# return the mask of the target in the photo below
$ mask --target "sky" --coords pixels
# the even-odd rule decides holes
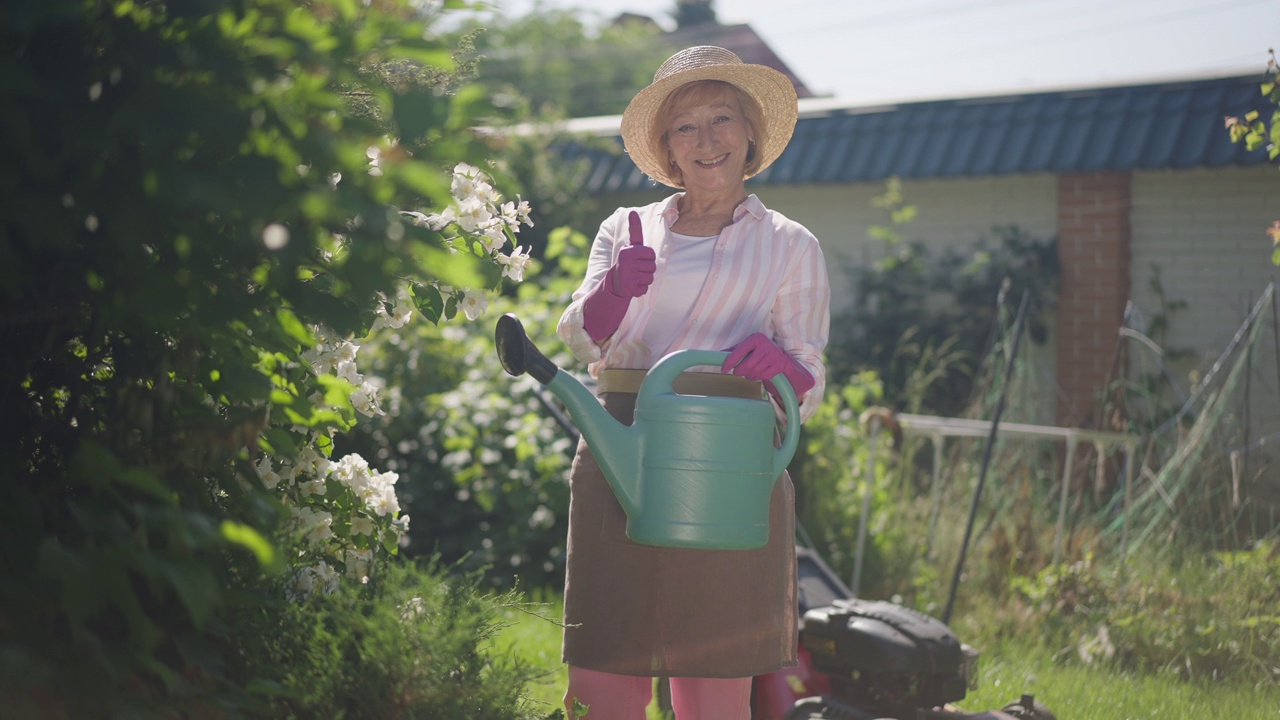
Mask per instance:
[[[900,101],[968,97],[1255,73],[1262,77],[1272,47],[1280,53],[1280,0],[881,0],[715,0],[716,17],[722,24],[748,23],[812,91],[858,106]],[[676,0],[488,0],[502,12],[521,17],[536,7],[578,8],[587,22],[607,21],[623,11],[647,15],[669,30]]]

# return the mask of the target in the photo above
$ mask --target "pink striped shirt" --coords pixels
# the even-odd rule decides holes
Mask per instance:
[[[670,256],[669,232],[678,217],[679,194],[641,208],[620,208],[603,222],[591,248],[586,276],[560,320],[557,331],[578,360],[589,363],[588,372],[595,378],[603,368],[648,369],[667,353],[683,349],[729,350],[754,332],[763,332],[813,374],[815,385],[799,399],[802,420],[816,412],[825,387],[825,364],[823,355],[830,333],[830,291],[826,265],[817,239],[805,227],[764,206],[754,194],[738,206],[732,223],[719,234],[705,283],[694,301],[689,320],[676,332],[669,347],[651,349],[643,341],[645,323],[652,317],[658,295],[665,292],[691,292],[691,288],[665,287],[665,258]],[[646,295],[633,299],[617,331],[598,346],[584,329],[583,306],[586,296],[602,281],[621,249],[630,243],[627,215],[632,209],[637,210],[643,223],[645,244],[655,249],[658,270]]]

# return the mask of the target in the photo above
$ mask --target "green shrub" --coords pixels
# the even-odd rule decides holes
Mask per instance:
[[[846,310],[834,314],[828,354],[833,377],[842,383],[863,369],[874,369],[884,386],[884,403],[901,412],[959,416],[967,412],[976,390],[982,362],[988,358],[1002,324],[1008,325],[1024,290],[1030,296],[1026,333],[1031,342],[1042,343],[1048,338],[1047,315],[1055,303],[1058,279],[1056,240],[1039,239],[1014,226],[992,228],[993,238],[977,237],[973,251],[963,255],[951,250],[934,257],[923,242],[910,242],[903,236],[916,211],[905,201],[898,178],[889,179],[885,192],[873,202],[887,214],[888,223],[869,228],[870,237],[883,243],[883,257],[872,265],[846,268],[856,297]]]
[[[300,602],[272,601],[245,614],[233,629],[235,643],[243,649],[244,665],[236,673],[251,679],[267,716],[275,718],[409,718],[451,720],[458,718],[533,718],[525,706],[524,687],[537,672],[511,654],[493,651],[493,638],[505,623],[502,608],[520,603],[514,594],[482,595],[476,590],[477,580],[432,563],[390,563],[365,586],[346,584],[333,594],[313,594]]]
[[[1171,673],[1190,680],[1215,680],[1225,678],[1255,683],[1280,683],[1280,614],[1276,609],[1280,604],[1280,556],[1274,543],[1260,543],[1250,550],[1186,558],[1174,565],[1135,559],[1123,567],[1103,568],[1088,560],[1067,565],[1050,566],[1033,577],[1015,578],[1015,601],[1023,604],[1024,613],[1011,625],[1019,635],[1037,637],[1058,650],[1060,661],[1108,665],[1131,671]]]
[[[236,615],[274,606],[263,571],[284,587],[309,575],[276,575],[295,563],[326,575],[354,569],[325,546],[301,558],[284,550],[299,532],[382,556],[395,552],[405,522],[390,495],[370,519],[369,500],[327,473],[335,436],[378,409],[360,375],[318,370],[313,354],[363,336],[405,300],[432,320],[451,315],[464,292],[502,282],[490,247],[453,241],[413,220],[451,201],[449,169],[460,161],[483,163],[488,149],[472,131],[484,93],[459,86],[450,48],[428,31],[437,7],[401,0],[377,2],[262,0],[183,2],[116,0],[19,0],[0,11],[0,97],[8,109],[0,119],[0,324],[8,347],[0,362],[0,481],[8,492],[0,516],[0,694],[19,717],[251,714],[259,710],[260,679],[235,674],[243,654],[228,631]],[[284,468],[311,470],[305,504],[290,495],[303,483]],[[394,478],[379,473],[379,491]]]

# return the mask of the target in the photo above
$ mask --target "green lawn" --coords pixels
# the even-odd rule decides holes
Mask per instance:
[[[1049,651],[1012,640],[996,647],[979,647],[981,655],[979,686],[961,705],[970,710],[996,709],[1030,691],[1062,720],[1137,720],[1143,717],[1163,720],[1280,720],[1280,686],[1273,685],[1257,688],[1215,682],[1189,683],[1170,676],[1132,676],[1101,668],[1055,663]],[[509,608],[506,619],[511,623],[498,634],[497,649],[510,650],[546,671],[545,682],[529,686],[529,693],[540,716],[546,716],[559,709],[567,678],[559,657],[561,628],[551,622]],[[559,619],[561,608],[552,600],[547,605],[529,608],[547,617]],[[651,718],[659,717],[655,706],[650,713]]]
[[[1212,718],[1228,720],[1280,720],[1280,685],[1257,687],[1209,681],[1190,683],[1170,676],[1132,675],[1092,666],[1066,665],[1054,662],[1049,651],[1012,640],[999,647],[982,648],[981,672],[978,689],[964,702],[966,708],[982,709],[997,708],[1017,698],[1023,690],[1031,692],[1062,720],[1136,720],[1140,718],[1158,718],[1162,720],[1186,720]]]

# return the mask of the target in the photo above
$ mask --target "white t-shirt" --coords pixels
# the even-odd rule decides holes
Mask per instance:
[[[669,234],[670,254],[659,261],[667,263],[665,289],[654,298],[654,308],[645,325],[642,335],[643,342],[659,357],[668,353],[675,335],[690,316],[695,300],[702,289],[710,269],[717,235],[697,237],[675,232]]]

